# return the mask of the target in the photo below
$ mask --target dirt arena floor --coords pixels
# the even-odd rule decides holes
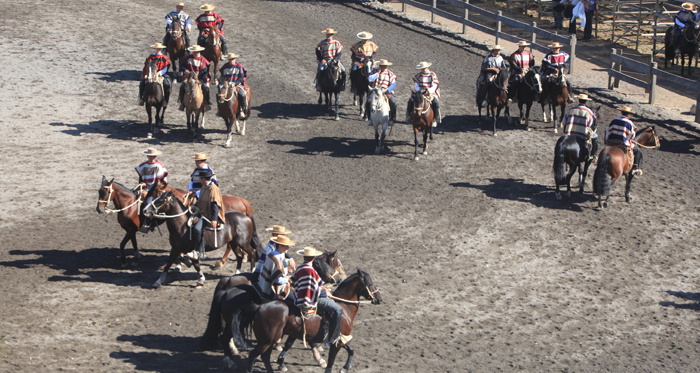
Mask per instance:
[[[648,111],[633,117],[640,127],[654,124],[663,138],[660,150],[644,150],[645,174],[632,185],[634,202],[625,204],[622,185],[614,186],[610,208],[598,212],[590,198],[590,180],[584,196],[576,194],[568,201],[555,201],[551,165],[556,136],[534,108],[531,133],[502,123],[497,137],[477,121],[473,84],[485,49],[479,45],[456,41],[353,3],[238,0],[217,2],[231,50],[241,54],[254,95],[247,135],[235,137],[231,149],[221,147],[225,139],[223,121],[209,112],[204,143],[191,143],[183,114],[171,106],[166,113],[166,130],[148,141],[145,109],[136,106],[139,74],[152,44],[163,39],[163,16],[173,7],[170,1],[11,0],[0,3],[6,21],[0,26],[6,62],[0,93],[0,136],[6,159],[0,167],[5,180],[0,205],[0,372],[107,371],[218,371],[223,354],[198,350],[216,280],[235,271],[231,262],[220,272],[205,271],[208,281],[203,289],[194,289],[197,277],[192,269],[168,277],[167,287],[151,290],[170,249],[166,237],[153,233],[137,237],[145,256],[140,267],[120,268],[118,244],[124,235],[114,216],[94,212],[102,174],[132,187],[137,183],[134,167],[146,159],[140,152],[151,146],[161,149],[171,185],[186,188],[195,152],[207,152],[224,192],[247,198],[254,207],[258,231],[277,222],[289,226],[298,245],[339,251],[347,269],[365,269],[380,289],[384,303],[361,308],[354,328],[355,372],[572,371],[696,371],[700,348],[700,292],[698,263],[699,189],[698,132],[680,120]],[[413,162],[413,137],[409,125],[397,124],[388,140],[388,155],[374,155],[373,131],[362,122],[348,92],[343,93],[340,122],[324,117],[314,89],[314,48],[326,27],[339,29],[338,39],[349,49],[358,31],[370,30],[398,77],[399,112],[404,110],[415,65],[422,60],[432,61],[442,84],[444,121],[426,155]],[[579,77],[576,83],[601,106],[605,125],[617,114],[615,96]],[[288,358],[290,372],[321,372],[299,343]],[[341,351],[335,372],[347,357]],[[190,2],[185,11],[199,15]]]

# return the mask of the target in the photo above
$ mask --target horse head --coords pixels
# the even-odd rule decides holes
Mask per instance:
[[[182,28],[179,17],[178,17],[173,20],[172,19],[171,28],[171,35],[173,39],[179,39],[182,35]]]
[[[598,123],[603,122],[602,114],[600,112],[602,105],[600,105],[594,110],[594,114],[593,123],[591,129],[595,132],[597,129]]]
[[[649,126],[638,133],[635,138],[635,142],[639,145],[643,146],[652,147],[656,149],[660,149],[660,143],[659,138],[655,130],[655,126]]]
[[[334,272],[331,276],[336,280],[337,284],[347,278],[343,265],[340,259],[337,254],[337,250],[333,252],[326,250],[326,252],[320,256],[325,256],[326,262],[330,265]]]
[[[157,61],[153,60],[148,64],[146,82],[151,83],[158,82],[159,80],[160,75],[158,73],[157,65]]]
[[[114,190],[112,186],[114,179],[107,181],[106,177],[103,175],[100,188],[98,190],[98,201],[96,209],[97,213],[104,213],[106,207],[113,199]]]
[[[384,93],[380,87],[375,87],[370,89],[370,104],[371,112],[374,113],[376,112],[384,106],[384,101],[386,101]]]
[[[157,214],[162,213],[169,214],[172,208],[173,201],[177,201],[177,199],[173,197],[173,192],[174,191],[170,190],[166,192],[161,194],[152,200],[149,204],[144,210],[144,215],[149,216],[153,216]]]
[[[374,284],[369,274],[357,268],[357,273],[364,288],[364,291],[359,294],[372,302],[370,303],[378,305],[382,302],[382,298],[380,293],[378,289]]]
[[[212,28],[208,28],[208,30],[207,43],[215,47],[219,44],[219,30],[215,27],[210,27]]]
[[[223,103],[229,101],[235,96],[235,85],[231,82],[225,82],[223,80],[219,86],[219,92],[217,95],[217,103]]]
[[[530,69],[523,79],[534,91],[538,93],[542,93],[543,88],[539,66],[537,66],[532,69]]]
[[[314,269],[325,283],[333,284],[338,283],[334,277],[334,271],[329,263],[323,260],[318,260],[319,258],[318,256],[316,261],[314,260],[312,265]]]

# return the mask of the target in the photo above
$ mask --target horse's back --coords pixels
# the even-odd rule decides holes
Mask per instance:
[[[225,277],[220,280],[215,289],[215,293],[221,290],[226,290],[234,287],[240,285],[252,285],[253,277],[253,273],[248,272],[242,273],[231,276]]]
[[[225,211],[237,211],[243,213],[248,213],[254,215],[252,207],[246,199],[238,197],[232,195],[222,194],[222,203],[223,201]]]

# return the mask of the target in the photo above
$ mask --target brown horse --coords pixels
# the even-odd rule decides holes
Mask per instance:
[[[567,84],[567,77],[563,68],[558,68],[552,77],[552,82],[550,82],[549,93],[548,95],[550,108],[549,112],[553,125],[554,133],[558,132],[557,127],[563,127],[563,122],[566,111],[565,112],[566,105],[570,95]],[[547,117],[547,112],[545,109],[545,102],[546,98],[542,98],[541,103],[544,119],[544,123],[548,122]],[[559,107],[561,113],[558,122],[554,119],[557,115],[556,108]]]
[[[186,53],[186,45],[184,31],[179,20],[171,23],[170,39],[168,39],[167,50],[172,64],[173,78],[177,80],[178,69],[181,65],[181,61]]]
[[[626,202],[631,202],[630,192],[630,188],[634,175],[631,173],[633,165],[630,161],[623,146],[606,146],[600,153],[598,164],[594,174],[593,187],[594,185],[594,193],[598,195],[598,206],[605,208],[608,204],[610,193],[610,188],[623,174],[626,178],[625,195]],[[650,126],[639,132],[634,141],[637,146],[659,148],[660,143],[654,126]],[[605,196],[605,200],[603,202],[603,196]]]
[[[211,64],[210,71],[214,72],[214,75],[218,70],[218,64],[221,57],[220,40],[220,31],[215,27],[209,27],[202,29],[200,35],[205,35],[206,40],[202,54]],[[215,74],[214,77],[213,75],[215,85],[219,82]]]
[[[493,127],[493,135],[497,137],[497,129],[496,125],[502,109],[505,108],[505,115],[510,125],[511,119],[507,102],[507,86],[510,73],[508,69],[505,69],[501,69],[496,77],[490,82],[485,82],[486,88],[477,90],[477,103],[479,115],[479,121],[480,123],[482,118],[481,113],[482,104],[485,99],[487,102],[487,117],[492,117]]]
[[[166,92],[163,81],[164,77],[158,74],[157,63],[155,60],[148,64],[146,82],[142,98],[147,112],[150,131],[147,137],[150,138],[155,134],[158,126],[164,124],[164,113],[167,106],[170,92]],[[152,108],[155,108],[155,121],[152,120]]]
[[[273,301],[259,306],[254,304],[237,310],[233,317],[241,317],[241,326],[244,327],[251,323],[258,344],[250,353],[246,372],[251,373],[254,365],[255,359],[262,354],[262,359],[268,373],[273,373],[270,357],[274,343],[284,335],[289,335],[284,348],[290,347],[296,339],[303,339],[307,342],[314,343],[322,343],[325,335],[321,317],[315,314],[310,320],[303,321],[297,308],[288,306],[284,301]],[[373,304],[380,304],[382,300],[381,295],[368,274],[358,269],[357,273],[351,275],[339,285],[331,297],[342,307],[341,335],[348,335],[352,334],[353,324],[361,303],[360,297],[366,298]],[[336,356],[341,346],[331,345],[325,373],[331,373]],[[351,369],[354,353],[354,349],[348,344],[341,345],[348,353],[348,358],[342,370],[346,372]],[[240,328],[231,328],[234,341],[244,341]],[[283,367],[286,353],[282,352],[277,362]]]
[[[423,155],[427,155],[427,149],[428,145],[427,141],[429,136],[430,140],[433,140],[432,126],[434,119],[434,113],[432,109],[429,94],[427,97],[425,89],[413,93],[413,109],[410,113],[414,134],[414,160],[419,160],[418,151],[418,147],[419,141],[418,136],[420,131],[423,130]]]
[[[184,254],[192,251],[195,244],[192,240],[188,221],[193,215],[197,215],[175,198],[171,190],[156,198],[146,208],[146,214],[153,214],[156,218],[165,219],[170,235],[171,252],[168,260],[159,279],[153,285],[154,289],[160,287],[165,280],[168,272],[174,261]],[[225,222],[218,230],[206,229],[202,232],[206,251],[213,251],[227,244],[240,248],[248,253],[251,258],[256,261],[263,249],[257,234],[254,220],[250,215],[234,211],[226,211],[225,216]],[[197,283],[198,288],[204,286],[205,278],[198,259],[193,259],[193,264],[200,277]]]
[[[217,95],[217,103],[220,114],[224,121],[227,128],[227,139],[225,143],[225,147],[229,147],[231,142],[232,128],[234,122],[238,134],[245,135],[246,120],[249,116],[250,110],[251,88],[246,84],[243,85],[246,95],[247,105],[246,104],[247,111],[244,118],[241,120],[243,125],[239,125],[240,114],[237,90],[240,89],[234,82],[223,82],[219,86],[219,92]]]
[[[201,123],[201,127],[204,128],[206,106],[203,102],[204,98],[201,85],[203,84],[198,79],[196,73],[190,73],[183,83],[185,86],[185,91],[182,100],[185,107],[188,129],[192,132],[193,138],[193,142],[197,142],[198,131],[200,127],[199,121],[200,115],[202,119]]]

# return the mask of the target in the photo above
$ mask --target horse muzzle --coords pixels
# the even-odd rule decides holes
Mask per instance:
[[[382,300],[381,298],[373,298],[371,302],[372,303],[370,304],[377,305],[381,304]]]

